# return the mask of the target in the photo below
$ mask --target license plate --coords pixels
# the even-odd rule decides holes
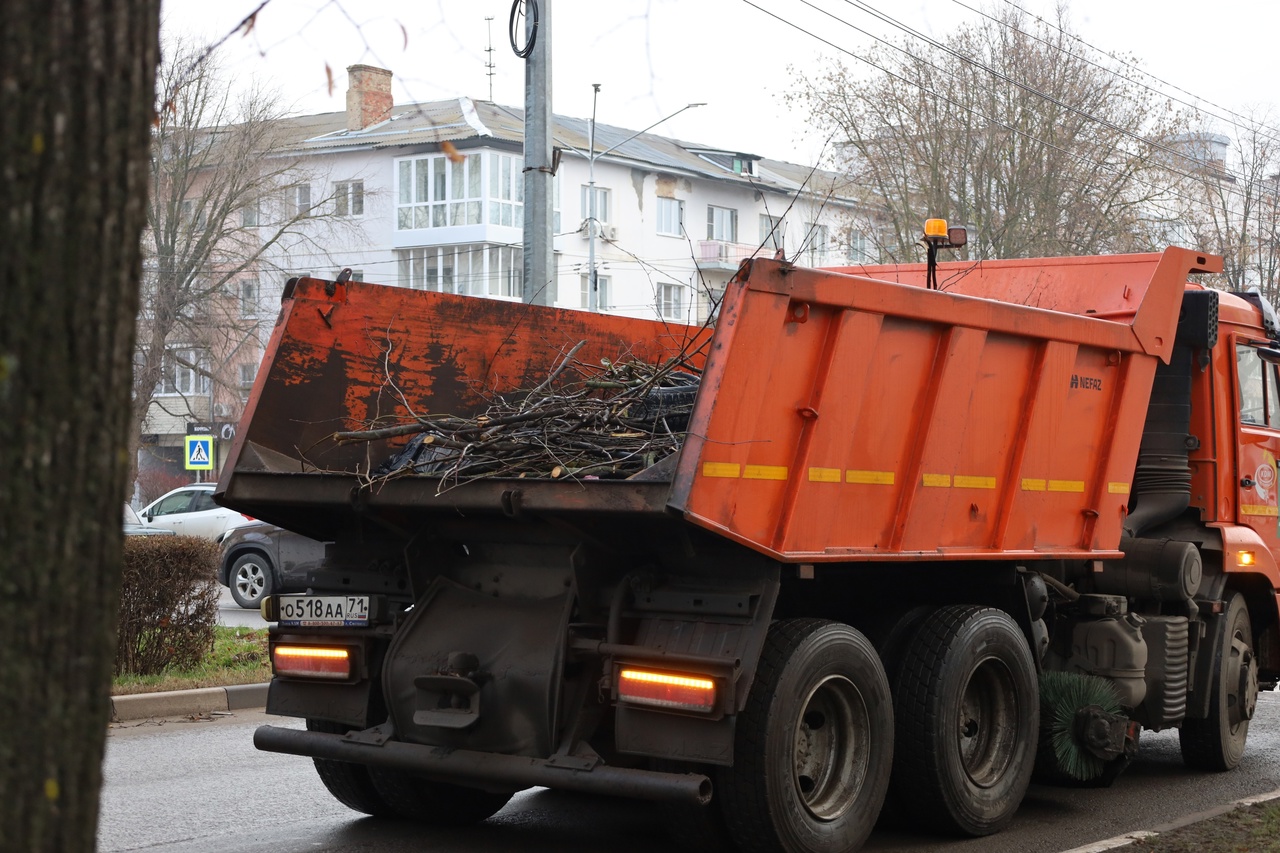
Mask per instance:
[[[369,596],[277,596],[278,623],[283,626],[298,627],[363,627],[369,625]]]

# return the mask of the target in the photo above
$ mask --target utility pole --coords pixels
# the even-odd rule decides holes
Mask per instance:
[[[489,102],[493,103],[493,88],[495,72],[495,66],[493,54],[494,50],[492,42],[492,26],[493,16],[487,16],[485,19],[487,23],[488,33],[488,44],[485,51],[487,55],[486,68],[486,73],[488,77],[489,97]]]
[[[513,50],[526,60],[525,89],[523,237],[524,238],[522,299],[525,303],[545,305],[555,302],[555,272],[552,245],[553,195],[551,66],[552,30],[551,0],[513,0],[511,31]],[[524,37],[517,35],[517,14],[522,5],[524,12]]]
[[[589,140],[589,150],[586,155],[589,164],[588,205],[588,308],[592,311],[600,311],[596,254],[596,241],[599,229],[594,173],[595,162],[597,158],[609,154],[634,139],[660,124],[689,109],[705,106],[705,102],[690,103],[671,114],[662,118],[643,129],[634,133],[602,151],[597,151],[595,142],[596,130],[596,103],[601,86],[593,83],[593,101]]]
[[[598,228],[598,218],[594,173],[594,168],[596,157],[595,132],[596,128],[596,105],[600,88],[600,83],[594,83],[592,113],[590,128],[589,147],[588,222],[587,222],[589,242],[588,273],[588,309],[594,312],[600,310],[598,284],[598,276],[595,258],[596,240]]]

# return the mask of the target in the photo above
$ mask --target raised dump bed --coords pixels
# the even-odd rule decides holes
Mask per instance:
[[[786,562],[1105,555],[1116,552],[1156,361],[1170,354],[1186,276],[1206,264],[1205,255],[1171,248],[1162,254],[940,265],[938,291],[924,288],[924,266],[811,270],[765,259],[746,263],[725,295],[714,334],[686,326],[372,285],[303,279],[291,284],[219,490],[224,502],[255,515],[322,538],[370,516],[398,526],[445,512],[557,515],[679,516]],[[407,433],[341,443],[339,433],[396,427],[417,418],[474,414],[495,396],[544,384],[569,353],[583,363],[629,359],[656,365],[676,359],[704,373],[681,452],[628,480],[523,478],[449,482],[428,475],[374,476],[410,439]]]

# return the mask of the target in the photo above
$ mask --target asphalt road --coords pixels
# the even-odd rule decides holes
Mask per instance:
[[[426,830],[413,824],[363,818],[329,798],[306,758],[256,752],[251,743],[253,729],[262,724],[300,726],[301,722],[242,712],[204,722],[179,721],[113,725],[109,734],[99,836],[101,853],[144,850],[154,853],[367,853],[373,849],[383,853],[486,853],[521,849],[522,853],[649,853],[673,849],[656,808],[648,804],[535,789],[518,794],[505,809],[484,824],[461,830]],[[1262,695],[1243,765],[1229,774],[1202,774],[1183,768],[1175,732],[1143,733],[1142,755],[1110,789],[1066,789],[1033,785],[1010,829],[989,839],[948,840],[899,832],[876,831],[864,850],[903,853],[1054,853],[1136,830],[1161,828],[1186,816],[1245,797],[1280,790],[1280,693]]]
[[[219,604],[218,624],[231,627],[265,628],[270,624],[262,619],[259,611],[242,608],[234,601],[228,588],[222,586]]]

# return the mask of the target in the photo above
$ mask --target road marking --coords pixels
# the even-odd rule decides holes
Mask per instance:
[[[1197,822],[1219,816],[1242,806],[1249,806],[1280,799],[1280,789],[1266,793],[1240,799],[1222,806],[1192,815],[1177,822],[1164,831],[1169,832]],[[1161,832],[1143,830],[1129,833],[1068,850],[1061,853],[1098,853],[1130,845],[1138,840],[1158,836]]]

